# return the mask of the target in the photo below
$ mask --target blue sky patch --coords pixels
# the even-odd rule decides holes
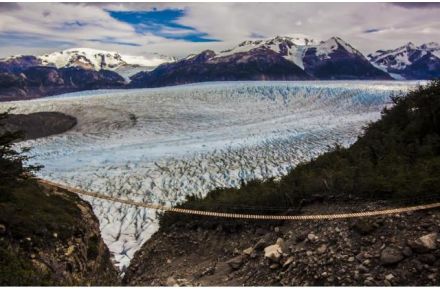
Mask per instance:
[[[191,42],[211,42],[220,41],[220,40],[211,38],[207,33],[197,31],[195,28],[177,23],[177,21],[185,15],[185,11],[181,9],[166,9],[164,10],[140,11],[108,11],[111,17],[119,21],[127,23],[133,26],[138,34],[152,33],[154,35],[170,39],[183,40]]]

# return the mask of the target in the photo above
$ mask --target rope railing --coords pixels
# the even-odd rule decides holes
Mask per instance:
[[[274,215],[252,214],[246,214],[200,210],[180,208],[163,205],[140,202],[128,199],[123,199],[102,194],[99,193],[86,191],[81,189],[61,184],[46,180],[40,179],[38,183],[55,187],[82,195],[109,201],[156,210],[171,212],[190,215],[236,219],[267,220],[289,220],[293,221],[316,220],[331,220],[380,216],[398,214],[429,209],[440,208],[440,202],[420,205],[396,208],[377,210],[357,212],[325,214],[303,215]]]

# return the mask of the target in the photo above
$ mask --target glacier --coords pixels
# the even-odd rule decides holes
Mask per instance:
[[[45,165],[38,175],[42,178],[117,197],[158,204],[175,205],[190,195],[204,196],[210,190],[220,187],[239,187],[242,181],[283,176],[297,164],[315,157],[337,142],[345,146],[352,144],[367,123],[379,119],[382,108],[392,105],[389,96],[412,89],[421,82],[387,81],[309,81],[294,82],[220,82],[186,85],[153,89],[103,90],[72,93],[35,100],[0,103],[0,110],[15,106],[14,113],[27,113],[43,111],[56,111],[75,116],[79,123],[71,130],[62,134],[21,142],[16,146],[31,146],[32,163]],[[115,264],[124,271],[134,254],[141,246],[158,228],[157,211],[86,197],[82,197],[90,203],[99,220],[103,239],[114,256]]]

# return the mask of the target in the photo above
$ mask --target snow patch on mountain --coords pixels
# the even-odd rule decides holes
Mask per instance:
[[[148,89],[79,92],[37,100],[0,104],[1,111],[14,105],[17,113],[28,113],[41,111],[58,111],[74,116],[78,119],[78,125],[70,131],[58,135],[20,143],[20,146],[32,146],[33,162],[44,165],[40,173],[41,177],[89,190],[136,201],[173,205],[192,195],[204,196],[208,191],[220,187],[239,187],[242,181],[282,176],[300,162],[307,161],[327,150],[328,146],[338,142],[347,146],[355,141],[365,124],[379,118],[381,110],[390,103],[389,95],[412,88],[416,82],[356,81],[314,82],[244,82],[210,83]],[[156,211],[85,197],[91,204],[99,220],[103,238],[114,255],[117,264],[121,269],[128,265],[135,252],[158,228]]]
[[[425,56],[429,53],[436,58],[440,58],[440,45],[435,42],[431,42],[418,46],[411,42],[409,42],[402,46],[395,49],[389,50],[379,50],[375,52],[368,55],[369,60],[377,67],[387,72],[392,73],[396,76],[403,77],[398,74]]]
[[[251,40],[245,41],[241,43],[237,46],[231,49],[222,51],[216,54],[215,58],[226,57],[238,53],[248,52],[253,49],[260,48],[264,48],[269,49],[273,51],[282,55],[286,59],[294,63],[298,66],[304,69],[303,63],[302,59],[305,48],[309,46],[319,44],[316,40],[310,37],[303,35],[296,34],[288,36],[278,36],[274,38],[267,39],[261,40]]]
[[[362,55],[359,51],[354,48],[349,44],[338,37],[332,37],[326,41],[322,42],[318,45],[313,46],[311,47],[316,47],[316,54],[322,59],[329,59],[331,54],[336,51],[339,47],[341,47],[348,52],[352,54],[359,55],[363,56]]]

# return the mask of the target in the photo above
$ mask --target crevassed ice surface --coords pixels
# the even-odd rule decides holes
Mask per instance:
[[[284,175],[298,163],[315,157],[336,142],[346,145],[353,143],[361,132],[363,126],[380,117],[380,111],[390,103],[390,95],[407,90],[415,86],[415,82],[365,82],[354,81],[350,82],[253,82],[209,83],[153,89],[147,89],[81,92],[36,100],[0,104],[0,110],[15,105],[17,114],[41,111],[58,111],[74,116],[78,119],[78,125],[66,133],[21,143],[26,146],[32,146],[33,162],[46,166],[39,174],[44,178],[78,187],[87,190],[138,201],[171,205],[184,200],[187,195],[205,195],[209,190],[219,187],[238,187],[241,180],[262,179]],[[158,228],[156,213],[151,210],[85,197],[92,205],[95,213],[99,219],[103,238],[114,255],[116,264],[122,269],[128,265],[135,252]]]

